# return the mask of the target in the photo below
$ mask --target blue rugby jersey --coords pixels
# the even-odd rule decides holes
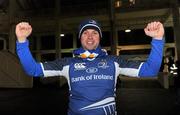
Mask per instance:
[[[115,95],[116,87],[116,81],[119,74],[125,75],[133,77],[138,77],[143,76],[141,77],[155,76],[158,72],[161,64],[163,53],[163,48],[164,40],[155,40],[153,39],[151,43],[152,47],[149,57],[146,62],[132,61],[124,60],[118,56],[108,56],[97,58],[92,61],[85,60],[80,58],[68,58],[58,59],[54,61],[42,63],[36,63],[32,57],[28,47],[28,41],[24,43],[17,43],[17,52],[21,62],[27,74],[34,76],[42,76],[46,77],[53,76],[64,76],[68,81],[70,97],[69,98],[69,107],[68,114],[71,115],[112,115],[116,114]]]

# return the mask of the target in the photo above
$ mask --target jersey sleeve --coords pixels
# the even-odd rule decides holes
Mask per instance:
[[[42,63],[42,68],[43,66],[42,70],[44,74],[45,77],[52,76],[65,76],[65,77],[69,76],[69,69],[70,63],[72,58],[61,58],[63,59],[59,59],[52,61]]]
[[[151,48],[152,46],[150,54],[146,62],[143,63],[140,69],[138,76],[144,77],[151,76],[156,76],[158,73],[162,62],[163,56],[164,40],[163,38],[163,40],[159,40],[153,39],[151,43]]]
[[[131,77],[138,77],[138,75],[140,68],[142,64],[142,63],[141,61],[137,61],[125,59],[120,56],[119,56],[115,57],[116,62],[115,60],[116,75],[120,75],[119,74]]]
[[[41,64],[36,62],[32,56],[32,55],[29,49],[29,42],[27,39],[27,41],[23,43],[19,43],[17,40],[16,45],[16,51],[18,56],[20,60],[21,65],[22,64],[24,71],[25,69],[26,74],[30,75],[28,76],[40,77],[38,76],[43,76],[43,72],[42,69]]]

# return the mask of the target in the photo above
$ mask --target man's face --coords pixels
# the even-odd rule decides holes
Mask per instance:
[[[100,40],[100,36],[98,32],[96,30],[92,29],[86,29],[82,34],[80,39],[81,41],[81,43],[82,47],[86,50],[91,50],[96,49],[99,44]]]

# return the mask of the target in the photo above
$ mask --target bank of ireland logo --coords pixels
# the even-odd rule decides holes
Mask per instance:
[[[74,66],[75,70],[82,70],[86,69],[85,63],[75,63]]]

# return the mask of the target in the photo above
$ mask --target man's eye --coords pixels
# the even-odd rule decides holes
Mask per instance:
[[[93,34],[98,34],[98,32],[93,32]]]
[[[87,33],[88,32],[84,32],[82,33],[86,35]]]

